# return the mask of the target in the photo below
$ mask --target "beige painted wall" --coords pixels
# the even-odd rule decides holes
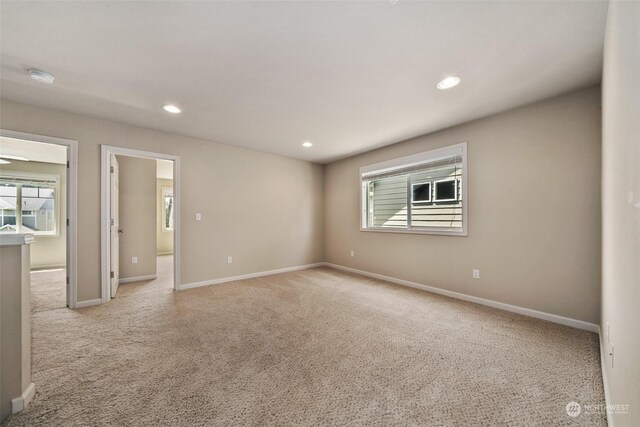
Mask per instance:
[[[603,87],[603,177],[602,183],[603,235],[602,331],[606,348],[604,369],[610,392],[610,404],[629,404],[629,414],[612,414],[615,427],[637,426],[640,419],[640,171],[640,90],[637,83],[640,72],[640,2],[610,1],[605,44]],[[614,346],[614,368],[609,353]],[[610,326],[610,337],[606,333],[607,322]]]
[[[0,395],[0,420],[5,419],[11,412],[11,400],[20,396],[26,389],[31,382],[31,319],[30,268],[30,252],[29,245],[0,245]]]
[[[163,212],[163,201],[162,188],[165,187],[173,188],[173,180],[167,179],[162,179],[158,178],[156,188],[157,205],[156,210],[157,217],[156,222],[156,236],[157,240],[156,251],[158,255],[167,255],[173,253],[173,231],[162,230]]]
[[[57,175],[60,177],[60,192],[58,201],[59,207],[59,214],[56,220],[59,233],[55,236],[35,236],[36,241],[30,245],[31,251],[31,267],[36,269],[41,268],[64,267],[66,263],[66,228],[64,225],[66,218],[66,169],[65,165],[32,161],[26,162],[22,161],[12,160],[10,164],[0,166],[1,171],[37,173]]]
[[[327,165],[325,173],[325,257],[328,262],[589,322],[598,323],[600,300],[600,153],[601,113],[599,88],[595,87],[461,125]],[[366,232],[359,231],[359,167],[457,143],[468,141],[468,237]],[[473,268],[481,269],[481,280],[472,279]],[[350,250],[355,250],[355,257],[350,257]]]
[[[78,283],[78,301],[100,298],[100,143],[176,155],[181,157],[182,218],[181,223],[181,283],[188,283],[319,262],[323,261],[323,167],[307,162],[230,146],[63,112],[35,107],[3,100],[0,106],[2,112],[0,128],[70,139],[79,140]],[[202,213],[202,221],[196,223],[194,216],[196,212]],[[227,264],[227,256],[233,256],[234,264]],[[161,116],[160,120],[180,118]]]
[[[124,232],[120,235],[119,258],[120,278],[124,279],[145,276],[156,275],[156,160],[124,156],[116,156],[119,167],[119,214],[120,228]],[[131,257],[137,257],[137,263],[133,265]]]

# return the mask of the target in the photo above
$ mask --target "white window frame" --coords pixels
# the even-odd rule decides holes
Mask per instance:
[[[173,187],[162,187],[162,232],[172,232],[175,228],[173,224],[171,228],[165,226],[166,210],[165,198],[168,194],[173,198],[174,196]],[[173,204],[174,210],[175,208],[175,198]],[[175,220],[175,210],[174,211],[174,222]]]
[[[423,182],[411,183],[411,203],[414,204],[431,203],[432,201],[432,192],[433,190],[431,181],[425,181]],[[414,200],[414,187],[420,185],[425,185],[425,184],[429,185],[429,198],[426,200],[422,200],[418,201]]]
[[[458,201],[458,178],[445,178],[437,181],[433,181],[433,195],[434,193],[433,202],[436,203],[441,202],[445,202]],[[451,182],[452,180],[454,183],[454,197],[447,199],[437,199],[437,184],[443,182]]]
[[[468,207],[469,203],[468,184],[467,141],[415,154],[361,167],[359,176],[361,193],[360,200],[360,231],[368,232],[442,235],[468,237]],[[459,200],[462,194],[462,228],[448,229],[440,227],[420,227],[412,228],[410,218],[413,194],[411,185],[408,187],[409,193],[407,197],[408,221],[407,228],[392,228],[368,227],[368,214],[367,209],[368,191],[367,184],[364,179],[368,175],[416,166],[450,156],[451,155],[462,150],[462,165],[461,188],[458,194],[456,184],[456,199],[451,201]],[[431,196],[431,203],[444,201],[436,201]],[[436,190],[433,185],[431,191]]]
[[[60,215],[60,175],[14,171],[1,171],[0,177],[29,179],[40,180],[55,181],[54,200],[54,231],[29,231],[28,233],[35,236],[52,237],[60,236],[60,225],[59,221]],[[22,183],[17,183],[16,201],[17,205],[16,214],[16,225],[17,233],[22,233],[22,211],[21,207],[22,203]]]

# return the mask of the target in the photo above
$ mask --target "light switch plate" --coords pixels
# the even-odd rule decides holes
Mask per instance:
[[[197,221],[201,221],[201,213],[196,213],[195,216],[195,220]]]

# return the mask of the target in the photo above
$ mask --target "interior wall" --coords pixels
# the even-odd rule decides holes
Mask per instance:
[[[603,152],[602,203],[603,218],[602,335],[605,348],[604,374],[609,390],[610,404],[628,405],[628,413],[613,412],[609,414],[615,427],[637,426],[640,419],[640,265],[640,92],[637,81],[640,74],[640,2],[610,1],[609,6],[605,47],[603,83]]]
[[[56,219],[58,235],[39,235],[35,236],[35,242],[30,244],[31,252],[31,269],[52,268],[60,268],[66,266],[66,227],[63,225],[66,220],[66,192],[67,188],[66,179],[66,165],[31,161],[25,161],[11,160],[11,164],[1,165],[0,170],[3,171],[36,173],[56,175],[60,177],[59,186],[60,184],[58,203],[59,208]]]
[[[156,233],[157,238],[156,251],[157,255],[166,255],[173,254],[173,232],[169,230],[163,230],[162,224],[163,220],[163,203],[164,205],[162,190],[164,188],[173,188],[173,180],[157,178],[156,185],[157,208],[156,206],[157,217],[156,224],[157,222]]]
[[[100,246],[100,144],[112,145],[181,156],[181,273],[180,282],[184,284],[314,263],[323,261],[323,167],[312,163],[158,131],[2,100],[0,126],[4,129],[78,140],[78,301],[101,298]],[[162,116],[161,120],[179,120],[179,117]],[[202,221],[195,221],[195,212],[202,213]],[[233,256],[233,264],[227,264],[227,256]]]
[[[156,160],[117,155],[119,170],[119,216],[120,228],[124,232],[120,234],[119,257],[120,279],[156,275]],[[137,263],[133,264],[132,257],[137,257]]]
[[[599,322],[600,284],[601,215],[600,210],[601,112],[600,88],[594,87],[447,129],[329,164],[325,170],[325,257],[328,262],[470,295],[593,323]],[[359,167],[457,143],[468,142],[468,237],[407,234],[360,231],[359,214],[360,188]],[[472,269],[481,269],[480,280],[472,279]]]

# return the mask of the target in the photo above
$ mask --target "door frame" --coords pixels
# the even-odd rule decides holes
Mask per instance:
[[[0,129],[0,136],[36,142],[60,145],[67,147],[67,157],[66,198],[67,210],[66,215],[67,224],[62,223],[60,228],[65,227],[66,233],[66,266],[65,264],[67,278],[66,289],[66,304],[69,309],[74,309],[78,308],[77,290],[77,216],[78,168],[78,142],[74,140],[35,134],[21,132],[12,130]]]
[[[173,240],[174,248],[173,252],[174,260],[174,290],[179,290],[180,266],[180,174],[180,156],[107,145],[102,144],[101,149],[101,269],[102,273],[101,288],[101,297],[103,305],[111,300],[110,277],[111,253],[110,224],[111,199],[110,194],[110,161],[111,155],[118,155],[156,160],[166,160],[173,161],[174,214],[174,231]]]

